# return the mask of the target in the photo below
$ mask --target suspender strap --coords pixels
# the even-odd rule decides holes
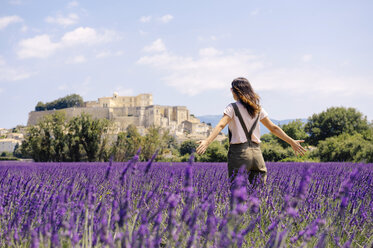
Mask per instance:
[[[247,138],[247,141],[250,142],[251,142],[251,136],[254,129],[255,128],[259,118],[259,114],[250,130],[251,131],[248,131],[246,126],[241,115],[239,110],[236,104],[237,103],[232,103],[232,105],[234,109],[235,113],[238,118],[243,129]]]

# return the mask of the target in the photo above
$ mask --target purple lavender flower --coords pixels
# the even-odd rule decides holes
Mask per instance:
[[[31,248],[39,248],[39,244],[38,233],[34,230],[32,230],[31,233]]]
[[[305,168],[302,175],[301,181],[300,181],[297,193],[297,197],[301,199],[304,199],[306,195],[309,182],[310,182],[311,177],[311,173],[312,171],[310,166],[309,166]]]
[[[156,151],[148,162],[146,166],[145,173],[145,175],[148,173],[154,160],[158,154],[159,150],[158,148]]]
[[[286,213],[293,218],[295,218],[299,216],[298,214],[298,210],[292,207],[288,207]]]
[[[108,180],[110,172],[112,168],[113,156],[111,156],[109,160],[109,164],[106,171],[105,178],[107,180]]]

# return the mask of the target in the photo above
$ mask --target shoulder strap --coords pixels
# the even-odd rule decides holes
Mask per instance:
[[[244,131],[248,141],[251,141],[251,136],[254,129],[257,123],[259,118],[259,114],[250,130],[251,131],[248,131],[246,126],[241,115],[239,110],[236,104],[237,103],[232,103],[232,105],[234,109],[236,116],[237,116]]]

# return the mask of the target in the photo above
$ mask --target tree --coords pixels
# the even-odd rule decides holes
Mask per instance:
[[[337,136],[343,133],[352,134],[356,133],[360,133],[368,130],[369,126],[366,115],[364,118],[363,114],[354,108],[336,107],[332,107],[324,111],[319,114],[314,114],[308,118],[308,122],[305,126],[305,130],[309,135],[308,139],[305,140],[312,145],[317,145],[320,141],[330,137]]]
[[[143,138],[142,141],[142,145],[141,160],[145,160],[146,161],[150,159],[157,149],[159,149],[159,154],[162,154],[163,150],[166,146],[162,139],[161,128],[159,127],[152,126],[148,128],[147,133]]]
[[[39,101],[35,107],[35,111],[42,111],[46,110],[46,106],[43,102]]]
[[[65,131],[65,113],[60,111],[50,115],[46,115],[39,121],[38,125],[32,126],[28,128],[27,134],[25,139],[21,146],[21,151],[24,156],[32,157],[36,162],[43,161],[64,161],[65,159],[66,146],[64,133]]]
[[[264,160],[267,161],[275,162],[280,161],[286,158],[293,156],[294,154],[289,146],[286,148],[282,147],[276,140],[273,140],[269,142],[265,142],[262,140],[261,144],[261,148]]]
[[[58,99],[51,102],[48,102],[44,104],[43,102],[39,101],[35,107],[35,111],[40,111],[57,109],[61,109],[73,107],[80,107],[84,105],[84,103],[83,99],[80,95],[76,94],[72,94],[66,96],[62,98],[58,98]]]
[[[217,141],[213,141],[206,150],[206,151],[204,154],[200,155],[196,155],[196,161],[203,162],[226,162],[227,160],[227,152],[229,152],[225,149],[224,145]]]
[[[297,120],[292,121],[287,124],[280,125],[280,128],[289,136],[295,140],[304,140],[308,138],[308,136],[304,128],[305,124],[299,119],[295,119]],[[284,148],[288,148],[289,146],[289,144],[277,137],[272,134],[269,135],[273,135],[277,140],[280,145]]]
[[[319,142],[317,153],[321,161],[327,162],[325,161],[354,162],[373,162],[373,145],[370,141],[366,140],[362,134],[356,134],[352,135],[347,133],[343,133],[342,135],[330,137],[324,140]]]
[[[181,156],[184,156],[186,154],[190,154],[194,151],[195,151],[198,146],[198,145],[195,141],[191,140],[187,140],[185,141],[180,145],[180,149],[179,150]]]
[[[276,142],[277,140],[276,141],[276,136],[275,136],[271,133],[266,133],[268,134],[263,134],[260,138],[261,141],[266,143],[271,142]]]
[[[106,145],[107,140],[107,133],[109,129],[110,122],[106,119],[93,119],[89,114],[82,113],[79,117],[74,117],[71,121],[72,125],[69,125],[69,132],[73,140],[74,152],[75,156],[79,149],[81,144],[87,156],[87,160],[91,162],[92,161],[102,160],[103,159],[102,155],[100,158],[100,151],[102,147]],[[103,154],[101,150],[101,155]]]
[[[83,146],[80,141],[80,136],[81,130],[80,132],[81,126],[80,119],[78,118],[72,118],[67,125],[67,129],[66,140],[68,148],[68,154],[69,160],[73,162],[77,162],[82,161],[83,157],[85,156],[84,154],[84,150]]]
[[[121,132],[119,133],[116,141],[114,146],[112,148],[112,152],[115,161],[127,161],[131,159],[136,153],[137,151],[140,147],[142,142],[142,138],[140,134],[138,132],[136,126],[130,124],[127,128],[126,132]]]

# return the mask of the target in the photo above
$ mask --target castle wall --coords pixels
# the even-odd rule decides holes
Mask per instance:
[[[131,107],[148,106],[153,104],[153,99],[151,94],[140,94],[137,96],[118,96],[118,94],[114,93],[115,94],[111,97],[106,97],[98,98],[98,101],[91,101],[85,102],[85,106],[88,107],[105,107],[112,108]]]
[[[142,126],[140,125],[139,124],[139,117],[131,116],[124,116],[120,117],[116,117],[111,120],[115,123],[115,124],[118,129],[119,133],[120,132],[126,131],[127,127],[132,124],[133,125],[138,126]]]
[[[27,125],[36,125],[44,116],[52,114],[58,111],[60,112],[64,112],[67,120],[69,120],[73,118],[74,117],[79,116],[83,113],[89,114],[95,119],[99,119],[104,118],[109,119],[109,109],[107,108],[94,107],[92,108],[86,107],[83,107],[79,108],[68,108],[60,110],[37,111],[35,111],[29,112],[29,116]]]
[[[89,114],[96,119],[106,118],[113,121],[117,132],[125,131],[130,124],[134,125],[144,132],[149,126],[155,126],[168,129],[176,135],[183,135],[186,130],[189,134],[207,135],[211,132],[211,128],[205,124],[200,122],[198,118],[191,116],[189,110],[184,106],[169,106],[153,105],[152,94],[142,94],[133,97],[125,96],[119,96],[115,92],[112,97],[104,97],[100,98],[96,101],[89,101],[85,102],[85,107],[77,108],[68,108],[61,110],[38,111],[38,112],[33,111],[29,113],[28,125],[34,125],[46,115],[51,114],[57,111],[62,111],[66,113],[67,121],[84,113]]]

